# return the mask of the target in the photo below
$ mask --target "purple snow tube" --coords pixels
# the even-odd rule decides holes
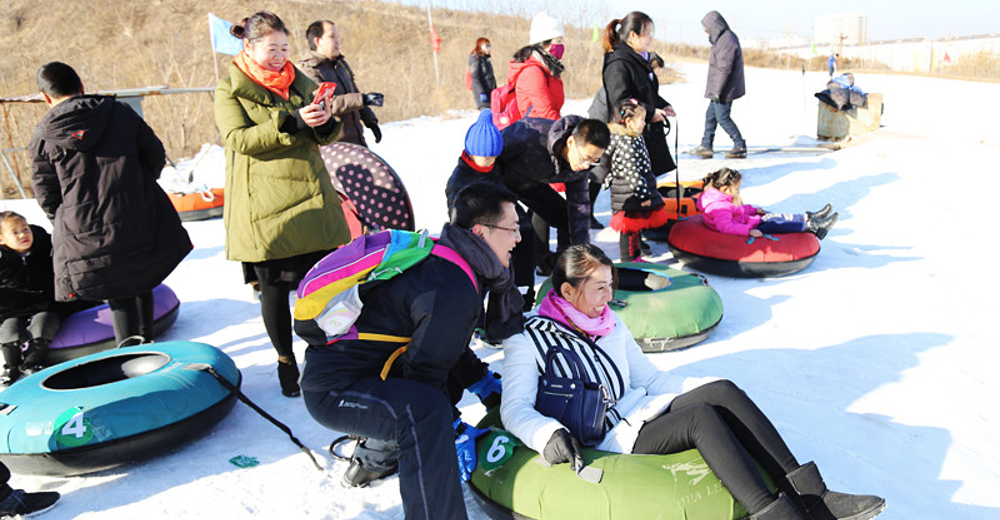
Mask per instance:
[[[86,355],[114,348],[116,344],[109,306],[105,303],[70,315],[63,319],[60,329],[50,345],[43,365],[48,366]],[[154,337],[158,336],[168,329],[176,320],[180,303],[176,295],[168,286],[162,284],[153,289],[154,305]]]

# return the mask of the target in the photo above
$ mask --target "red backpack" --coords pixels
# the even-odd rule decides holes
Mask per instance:
[[[467,90],[472,91],[473,89],[473,80],[471,74],[471,70],[467,67],[464,78],[464,83]]]
[[[517,105],[517,101],[515,93],[515,84],[511,83],[507,83],[491,91],[491,109],[493,121],[498,130],[502,130],[522,118]]]

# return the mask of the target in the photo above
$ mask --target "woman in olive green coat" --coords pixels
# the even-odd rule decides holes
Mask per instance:
[[[221,80],[216,88],[215,117],[224,141],[226,153],[225,218],[227,259],[243,262],[246,282],[259,283],[263,322],[278,356],[278,376],[283,394],[290,397],[299,396],[298,371],[292,346],[292,322],[287,297],[312,265],[336,247],[350,241],[350,235],[337,196],[317,146],[335,141],[342,127],[341,121],[331,116],[329,103],[312,104],[312,95],[317,86],[288,61],[288,32],[281,20],[273,13],[259,12],[232,27],[231,34],[244,40],[244,49],[230,66],[230,77]]]

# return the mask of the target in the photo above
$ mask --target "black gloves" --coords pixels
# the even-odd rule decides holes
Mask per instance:
[[[384,102],[384,95],[380,93],[364,93],[363,96],[363,102],[364,106],[373,106],[382,107]]]
[[[365,125],[373,134],[375,138],[375,142],[378,143],[382,140],[382,134],[378,125],[375,121],[371,123],[365,123]]]
[[[543,450],[543,456],[545,460],[551,464],[557,464],[570,462],[574,471],[578,471],[583,466],[582,453],[582,447],[579,441],[569,433],[567,429],[561,428],[551,436]]]

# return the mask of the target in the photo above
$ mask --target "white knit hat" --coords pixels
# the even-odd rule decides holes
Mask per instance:
[[[559,20],[543,12],[539,12],[532,20],[530,31],[529,45],[539,43],[559,37],[565,36],[563,25]]]

